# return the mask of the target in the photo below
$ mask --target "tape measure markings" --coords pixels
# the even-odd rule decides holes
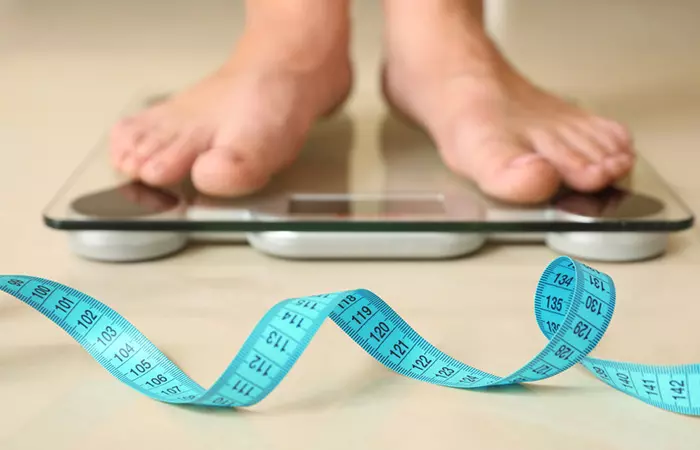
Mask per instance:
[[[273,391],[292,368],[325,320],[329,318],[378,362],[403,376],[447,387],[473,389],[540,381],[555,376],[579,363],[601,381],[618,390],[654,406],[683,414],[700,415],[700,365],[670,366],[649,366],[598,359],[587,356],[597,345],[609,326],[615,308],[616,294],[614,282],[608,275],[567,257],[559,257],[545,268],[535,291],[534,313],[538,326],[548,342],[542,350],[519,369],[504,378],[480,370],[455,359],[436,348],[414,330],[387,304],[372,292],[361,289],[285,300],[272,307],[257,324],[227,368],[209,389],[205,389],[187,375],[129,322],[109,307],[81,292],[50,280],[27,276],[0,276],[0,289],[28,304],[62,328],[114,377],[147,396],[162,402],[224,407],[245,407],[258,403]]]

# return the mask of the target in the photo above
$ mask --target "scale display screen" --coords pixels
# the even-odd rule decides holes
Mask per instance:
[[[443,201],[439,198],[389,198],[367,199],[309,197],[311,198],[292,198],[289,203],[289,213],[295,215],[318,215],[353,216],[401,215],[422,216],[430,216],[443,215],[445,211]]]

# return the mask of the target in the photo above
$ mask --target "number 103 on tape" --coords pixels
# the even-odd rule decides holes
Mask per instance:
[[[387,303],[371,292],[362,289],[285,300],[272,307],[257,324],[233,360],[216,382],[208,390],[192,380],[127,320],[106,305],[83,293],[53,281],[31,276],[0,276],[0,289],[25,303],[55,323],[71,336],[102,366],[119,380],[150,398],[169,403],[222,407],[246,407],[260,402],[283,380],[324,321],[328,317],[372,357],[393,371],[410,378],[447,387],[466,389],[483,388],[540,381],[555,376],[579,363],[602,382],[643,402],[673,412],[690,415],[700,415],[700,365],[659,366],[634,364],[593,358],[588,356],[605,334],[614,312],[616,296],[615,284],[608,275],[567,257],[559,257],[546,267],[536,287],[534,310],[536,321],[547,342],[543,349],[525,365],[504,377],[493,375],[456,360],[437,349],[410,327]]]

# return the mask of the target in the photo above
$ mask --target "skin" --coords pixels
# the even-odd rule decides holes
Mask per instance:
[[[594,115],[539,88],[519,74],[502,55],[484,30],[482,0],[384,0],[385,18],[383,88],[386,100],[402,115],[425,129],[436,143],[443,161],[451,170],[474,181],[485,194],[513,203],[533,203],[549,199],[563,183],[580,192],[597,192],[628,174],[635,162],[630,133],[618,122]],[[315,121],[339,108],[350,94],[353,76],[349,54],[350,25],[349,0],[248,0],[246,29],[230,58],[219,69],[171,98],[114,125],[111,144],[112,162],[119,170],[148,185],[164,186],[190,176],[197,189],[208,195],[229,197],[248,194],[262,188],[274,175],[294,161]]]

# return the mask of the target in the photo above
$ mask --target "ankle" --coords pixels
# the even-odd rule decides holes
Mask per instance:
[[[426,28],[431,28],[437,24],[451,26],[459,25],[460,28],[466,28],[476,31],[484,31],[484,0],[413,0],[408,8],[405,0],[384,0],[383,5],[385,15],[387,19],[387,28],[389,32],[393,25],[405,29],[412,29],[414,33],[428,34]]]
[[[244,34],[236,53],[246,52],[252,58],[282,66],[287,70],[305,74],[324,69],[327,64],[340,64],[349,59],[350,21],[348,4],[350,0],[325,0],[321,3],[314,0],[289,0],[282,2],[275,0],[249,0]]]
[[[487,76],[492,78],[509,68],[500,51],[488,35],[483,25],[483,9],[479,0],[428,0],[416,1],[409,10],[401,0],[384,0],[387,19],[384,38],[386,59],[389,66],[399,66],[398,70],[422,76],[445,78],[465,73]]]

